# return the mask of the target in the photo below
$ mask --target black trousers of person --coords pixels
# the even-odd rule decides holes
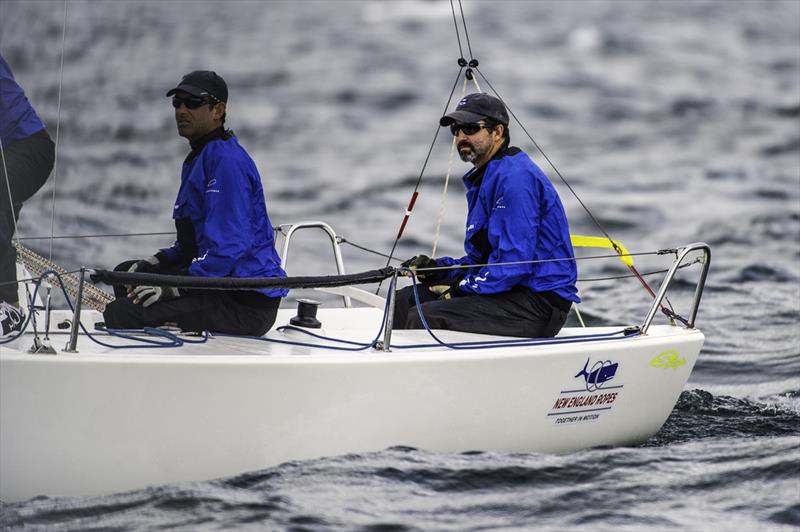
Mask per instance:
[[[12,244],[15,223],[19,216],[22,204],[37,192],[45,183],[53,167],[55,159],[55,145],[45,129],[33,135],[2,146],[2,157],[0,161],[0,301],[15,303],[18,299],[18,288],[16,284],[16,252]],[[12,194],[9,199],[9,187]]]
[[[205,331],[230,334],[260,336],[268,332],[275,322],[281,297],[269,297],[256,291],[207,290],[181,289],[181,298],[157,302],[147,307],[137,304],[127,297],[127,287],[116,285],[113,290],[117,299],[107,305],[104,312],[105,326],[112,329],[140,329],[144,327],[156,327],[173,323],[185,331]],[[126,261],[116,266],[115,271],[127,271],[135,261]],[[158,273],[169,274],[177,274],[177,268],[164,268]]]
[[[516,337],[539,338],[555,336],[564,325],[571,303],[552,292],[534,292],[527,288],[518,286],[508,292],[484,295],[470,295],[441,300],[427,289],[431,284],[418,284],[420,307],[430,329],[446,329],[466,332]],[[417,307],[412,286],[398,290],[393,317],[393,327],[397,329],[424,329]]]

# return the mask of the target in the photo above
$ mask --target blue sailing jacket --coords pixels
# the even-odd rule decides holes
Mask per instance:
[[[566,215],[556,190],[540,168],[520,149],[512,147],[499,153],[483,167],[471,170],[463,178],[467,191],[468,210],[464,248],[467,255],[461,258],[441,257],[435,260],[438,265],[451,265],[488,264],[561,258],[574,258]],[[465,295],[507,292],[516,286],[524,286],[535,292],[552,291],[571,302],[581,302],[576,289],[577,268],[574,260],[470,268],[465,277],[463,268],[449,271],[446,278],[454,279],[464,276],[458,285],[458,290]]]
[[[36,113],[25,95],[23,90],[16,81],[10,67],[0,54],[0,140],[5,147],[16,141],[28,137],[46,128]]]
[[[179,230],[179,237],[173,246],[161,250],[169,262],[183,262],[187,256],[192,260],[188,270],[189,275],[211,277],[285,277],[275,246],[273,228],[268,216],[260,176],[254,162],[230,132],[220,130],[214,131],[205,144],[196,148],[183,164],[181,182],[174,208],[173,217]],[[181,221],[190,220],[194,238],[181,238]],[[284,289],[265,289],[259,291],[270,297],[284,297],[289,291]]]

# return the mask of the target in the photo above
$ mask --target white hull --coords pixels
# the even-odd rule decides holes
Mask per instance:
[[[640,443],[657,432],[669,415],[692,370],[705,337],[699,330],[653,325],[646,336],[556,345],[453,350],[440,347],[408,350],[343,352],[220,337],[203,344],[171,349],[112,350],[97,346],[81,335],[78,354],[32,355],[0,346],[0,499],[13,502],[39,495],[97,495],[158,484],[215,478],[265,468],[287,461],[378,450],[397,445],[447,452],[482,450],[513,452],[565,452],[601,445],[622,445]],[[370,341],[379,328],[382,312],[373,308],[319,310],[328,336]],[[604,361],[610,377],[596,389],[578,372]],[[431,343],[426,331],[395,331],[392,340],[396,344]],[[437,330],[438,336],[449,341],[486,340],[485,336]],[[559,337],[621,329],[564,329]],[[276,325],[286,324],[295,311],[281,310]],[[17,342],[20,349],[30,347],[30,335]],[[63,334],[52,343],[60,348],[67,339]],[[287,335],[272,330],[267,336],[286,339]],[[88,312],[83,321],[88,324],[99,319]]]

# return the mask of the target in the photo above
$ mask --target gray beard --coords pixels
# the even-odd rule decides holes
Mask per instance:
[[[478,155],[475,150],[471,149],[466,150],[468,151],[463,151],[459,150],[459,155],[462,161],[470,163],[474,162],[478,157]]]

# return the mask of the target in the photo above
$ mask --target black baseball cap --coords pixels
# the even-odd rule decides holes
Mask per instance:
[[[473,93],[464,97],[458,104],[455,111],[444,116],[440,120],[440,125],[443,127],[449,126],[455,123],[473,123],[485,118],[490,118],[502,124],[507,126],[509,122],[508,114],[502,101],[495,97],[485,93]]]
[[[193,96],[203,97],[208,96],[220,102],[227,102],[228,96],[228,90],[227,85],[223,78],[213,71],[197,70],[185,75],[177,86],[166,93],[167,98],[179,91],[183,91]]]

